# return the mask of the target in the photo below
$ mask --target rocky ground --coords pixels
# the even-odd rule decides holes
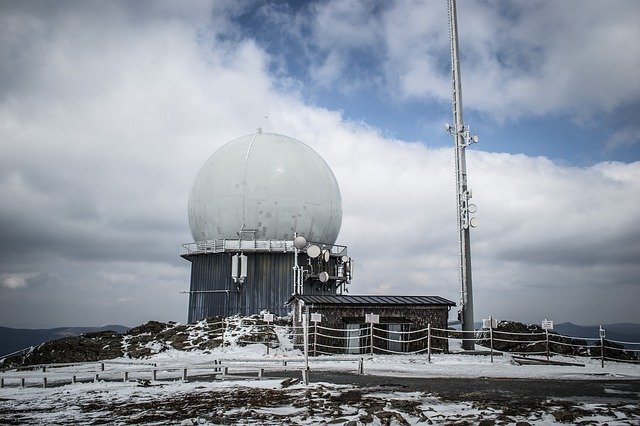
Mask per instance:
[[[423,424],[482,425],[572,424],[593,425],[602,424],[635,425],[640,422],[640,409],[637,402],[637,393],[609,384],[605,389],[623,392],[615,398],[591,401],[577,401],[566,398],[547,398],[542,395],[532,398],[523,398],[517,393],[506,392],[494,393],[464,391],[464,386],[456,397],[445,392],[417,390],[382,384],[367,386],[321,383],[306,386],[299,384],[297,378],[254,381],[199,382],[113,383],[87,383],[48,389],[24,389],[10,395],[0,392],[0,423],[5,424],[194,424],[298,424],[302,425],[329,424],[354,426],[359,425],[404,425]]]
[[[136,359],[146,357],[172,349],[186,351],[211,349],[231,344],[241,346],[258,342],[263,343],[278,344],[278,338],[274,330],[265,323],[260,315],[224,318],[213,317],[188,325],[171,322],[166,323],[154,321],[132,328],[122,334],[111,331],[88,333],[79,336],[67,337],[39,345],[26,354],[7,358],[2,365],[3,368],[22,366],[59,363],[90,362],[125,357]],[[278,318],[274,324],[287,327],[290,323],[287,318]],[[223,320],[227,323],[224,327]]]

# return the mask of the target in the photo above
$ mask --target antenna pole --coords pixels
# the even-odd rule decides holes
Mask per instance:
[[[463,342],[462,346],[464,350],[471,350],[475,349],[474,340],[474,324],[472,284],[470,240],[469,228],[473,221],[469,217],[469,200],[471,196],[471,191],[468,187],[467,178],[465,150],[468,145],[477,141],[477,136],[470,136],[468,128],[463,121],[462,95],[458,45],[458,37],[456,4],[455,0],[448,0],[448,5],[451,57],[452,70],[453,112],[454,126],[447,125],[447,130],[453,135],[455,151],[457,210],[459,237],[459,248],[460,256],[459,261],[461,284],[461,302],[460,319],[462,323],[463,337]]]

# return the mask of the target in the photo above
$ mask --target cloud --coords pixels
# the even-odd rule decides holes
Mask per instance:
[[[297,92],[280,85],[282,75],[271,67],[274,58],[253,39],[243,35],[233,23],[247,5],[231,3],[141,3],[137,6],[114,3],[83,4],[58,2],[3,5],[0,29],[0,79],[5,83],[0,90],[0,218],[0,324],[11,326],[93,325],[117,322],[132,326],[151,319],[186,321],[187,298],[178,291],[187,287],[190,264],[177,256],[180,243],[189,242],[186,202],[193,178],[208,156],[224,143],[264,125],[264,113],[269,110],[269,129],[304,141],[325,158],[336,175],[342,191],[344,217],[339,243],[346,244],[357,263],[352,293],[436,294],[458,301],[458,290],[453,157],[450,149],[433,148],[432,134],[417,143],[390,139],[366,123],[346,120],[340,112],[309,105]],[[544,316],[584,322],[635,320],[630,301],[638,300],[638,223],[640,208],[630,195],[638,192],[640,164],[601,163],[585,168],[562,165],[542,157],[490,153],[469,150],[468,166],[480,223],[472,236],[477,318],[490,315],[531,320]],[[318,3],[317,34],[330,34],[329,17],[345,19],[336,24],[336,37],[324,41],[326,49],[346,38],[344,50],[336,49],[339,62],[361,46],[374,46],[391,59],[381,65],[404,97],[413,94],[448,99],[446,48],[439,47],[445,34],[429,25],[419,27],[429,42],[411,59],[407,46],[415,45],[420,20],[439,26],[443,11],[416,6],[402,35],[402,1],[389,8],[370,11],[372,18],[358,22],[354,8],[369,6],[347,3]],[[344,64],[317,61],[318,70],[327,63],[326,81],[343,81]],[[423,66],[431,77],[425,83],[408,75]],[[500,14],[494,10],[477,31],[481,35]]]
[[[466,2],[458,7],[459,36],[464,82],[463,92],[467,107],[499,120],[514,119],[530,115],[564,114],[584,124],[597,114],[609,114],[640,99],[640,77],[636,71],[640,66],[640,30],[635,19],[640,8],[636,1],[619,1],[615,7],[596,1],[536,1],[513,5],[503,2]],[[381,6],[368,3],[337,0],[317,4],[305,10],[280,10],[280,23],[284,14],[299,24],[301,15],[307,17],[304,23],[287,29],[297,33],[297,43],[302,44],[309,60],[311,82],[345,91],[356,86],[362,90],[383,89],[386,95],[404,100],[450,100],[450,71],[447,6],[440,2],[404,1]],[[376,78],[379,71],[385,79]]]
[[[615,131],[607,140],[605,147],[605,151],[612,151],[617,150],[623,148],[630,147],[639,143],[640,141],[640,126],[632,126]]]
[[[2,287],[12,290],[31,288],[36,288],[56,283],[59,279],[59,277],[54,275],[53,276],[45,273],[22,273],[20,274],[0,274],[0,276],[3,276],[2,281]]]
[[[24,277],[13,275],[11,275],[4,278],[3,277],[2,283],[3,287],[10,289],[17,289],[26,287],[26,278]]]
[[[463,68],[464,83],[463,92],[468,106],[494,116],[516,118],[528,114],[540,115],[569,112],[573,117],[612,111],[628,102],[637,101],[640,94],[640,78],[635,71],[640,65],[640,44],[633,42],[640,37],[640,31],[630,10],[638,9],[638,3],[630,2],[615,8],[596,2],[564,2],[539,1],[520,5],[516,7],[498,3],[466,2],[458,8],[461,57]],[[447,30],[445,12],[431,4],[400,2],[395,6],[405,10],[389,12],[387,22],[397,21],[397,17],[412,16],[414,20],[423,20],[423,25],[397,25],[388,31],[389,59],[400,76],[403,96],[430,95],[447,99],[448,95],[432,87],[448,87],[440,83],[448,81],[448,71],[443,65],[435,75],[434,64],[442,63],[443,52],[435,48],[412,48],[426,43],[444,47]],[[406,41],[400,44],[394,41],[400,32]],[[435,34],[430,38],[424,36],[425,26]],[[424,77],[421,81],[412,77],[416,70]]]

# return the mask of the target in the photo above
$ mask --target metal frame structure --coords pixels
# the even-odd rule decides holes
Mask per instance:
[[[458,45],[458,37],[456,4],[455,0],[448,0],[448,5],[451,57],[452,79],[453,125],[446,124],[446,130],[454,137],[456,176],[456,188],[460,255],[461,305],[460,317],[463,332],[473,333],[474,327],[470,237],[469,227],[475,227],[475,218],[470,218],[470,213],[475,212],[475,205],[469,203],[472,193],[468,186],[465,151],[466,147],[478,140],[477,135],[470,135],[469,129],[463,122],[462,94]],[[474,350],[473,334],[470,334],[471,338],[463,338],[463,350]]]
[[[189,294],[189,323],[210,316],[227,316],[237,314],[252,314],[266,309],[281,316],[286,315],[285,303],[292,294],[317,294],[332,295],[345,292],[353,276],[353,259],[348,256],[347,246],[314,242],[298,236],[293,240],[256,240],[251,234],[247,239],[244,234],[253,232],[245,230],[238,233],[239,239],[218,239],[182,244],[180,256],[192,263],[189,291],[183,292]]]

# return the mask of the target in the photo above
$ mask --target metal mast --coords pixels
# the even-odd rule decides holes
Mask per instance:
[[[458,316],[462,323],[463,338],[468,340],[463,340],[463,350],[474,350],[474,327],[471,262],[470,239],[469,227],[475,227],[475,218],[470,218],[469,214],[475,212],[476,206],[468,203],[472,193],[468,187],[466,166],[465,149],[469,145],[478,141],[477,135],[470,136],[468,126],[464,126],[463,117],[461,82],[459,59],[456,7],[455,0],[448,0],[448,7],[452,72],[453,110],[454,125],[446,124],[446,130],[454,137],[456,176],[456,186],[459,234],[461,293],[461,309]]]

